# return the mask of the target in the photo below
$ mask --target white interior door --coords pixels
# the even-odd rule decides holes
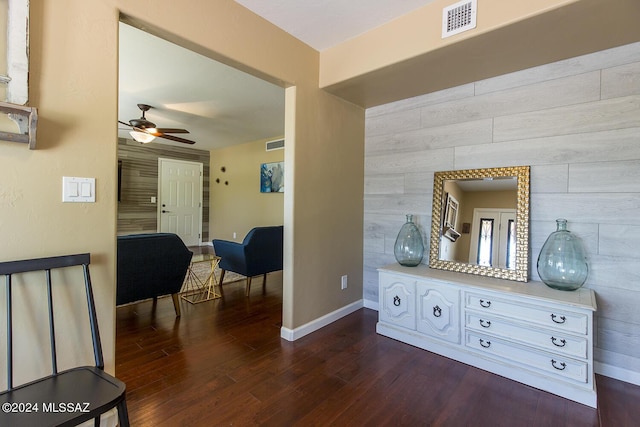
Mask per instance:
[[[514,209],[474,209],[474,213],[470,239],[469,263],[490,266],[501,268],[514,268],[515,244],[515,218],[516,214]]]
[[[177,234],[187,246],[201,245],[202,219],[202,200],[203,164],[199,163],[159,158],[159,167],[158,192],[159,196],[158,207],[158,226],[159,232],[168,232]]]

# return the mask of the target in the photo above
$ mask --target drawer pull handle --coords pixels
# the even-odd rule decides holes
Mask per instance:
[[[566,322],[566,317],[564,316],[559,316],[559,317],[554,314],[551,314],[551,317],[552,321],[558,324],[562,324]],[[556,320],[556,319],[560,319],[561,320]]]
[[[481,327],[485,328],[489,328],[491,325],[491,321],[487,321],[483,319],[479,319],[479,324],[480,322]]]
[[[394,306],[400,306],[401,304],[401,299],[398,295],[394,296],[393,302]]]
[[[564,339],[559,339],[559,340],[555,337],[552,336],[551,339],[552,342],[555,346],[560,347],[564,347],[566,344],[566,340]]]
[[[481,299],[479,302],[482,307],[485,308],[489,308],[491,305],[491,301],[486,301]]]
[[[480,345],[484,348],[489,348],[491,346],[491,342],[490,341],[486,341],[482,339],[479,339],[479,341]]]
[[[562,362],[558,363],[557,361],[552,359],[551,361],[552,365],[555,369],[560,370],[560,371],[565,370],[566,366],[566,363]]]
[[[433,313],[434,317],[441,317],[442,315],[442,310],[439,306],[435,305],[437,306],[433,307]]]

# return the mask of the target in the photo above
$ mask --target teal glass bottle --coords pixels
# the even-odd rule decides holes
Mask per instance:
[[[575,290],[584,285],[588,275],[588,266],[583,245],[579,238],[570,232],[567,228],[567,219],[556,219],[557,230],[550,234],[543,246],[537,261],[537,270],[541,280],[548,286],[555,289],[569,291]]]
[[[408,266],[413,267],[419,265],[424,255],[424,246],[422,236],[420,231],[413,221],[413,215],[407,213],[406,218],[406,222],[401,228],[395,242],[394,249],[394,254],[397,262],[404,266]]]

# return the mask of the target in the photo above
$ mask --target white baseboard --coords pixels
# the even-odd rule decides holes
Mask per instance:
[[[341,318],[358,310],[363,307],[363,300],[359,300],[341,308],[292,330],[292,329],[281,327],[281,338],[282,338],[288,341],[294,341],[300,338],[334,322]]]
[[[595,361],[594,362],[594,369],[596,373],[601,375],[625,382],[640,386],[640,373],[632,371],[618,367]]]
[[[377,311],[379,311],[379,305],[378,301],[373,301],[364,299],[364,307],[370,309]]]

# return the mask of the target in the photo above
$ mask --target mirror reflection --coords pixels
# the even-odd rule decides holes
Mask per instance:
[[[444,260],[504,268],[515,269],[515,231],[517,195],[517,181],[515,176],[484,179],[445,180],[443,190],[443,205],[445,209],[443,232],[440,243],[439,259]]]
[[[528,223],[529,167],[513,167],[455,171],[437,172],[434,176],[434,200],[430,258],[430,267],[522,281],[526,281],[528,274]]]

